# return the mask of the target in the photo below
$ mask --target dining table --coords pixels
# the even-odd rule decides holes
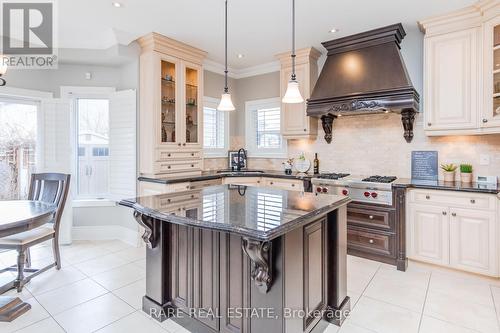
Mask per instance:
[[[4,201],[0,201],[0,238],[5,237],[34,229],[52,221],[57,207],[54,205],[40,201],[24,200],[8,200]],[[9,322],[15,319],[30,310],[31,305],[23,301],[17,296],[0,296],[0,322]],[[19,281],[15,279],[0,287],[0,295],[16,287]]]

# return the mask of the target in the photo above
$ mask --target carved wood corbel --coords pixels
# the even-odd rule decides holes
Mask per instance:
[[[155,248],[156,246],[156,230],[155,226],[154,219],[148,216],[142,214],[136,211],[134,211],[133,215],[135,219],[138,223],[140,225],[145,229],[144,234],[141,236],[143,240],[150,249]]]
[[[321,116],[322,126],[325,133],[324,137],[326,142],[330,144],[333,138],[332,134],[333,122],[338,117],[332,114],[328,113],[328,114]]]
[[[269,290],[272,283],[271,266],[270,260],[271,256],[271,243],[259,241],[243,238],[242,248],[251,261],[251,278],[255,283],[261,293],[266,294]]]
[[[402,122],[404,130],[404,136],[405,140],[409,143],[413,140],[414,135],[413,131],[414,127],[415,115],[416,114],[415,110],[411,109],[404,109],[401,113],[402,118]]]

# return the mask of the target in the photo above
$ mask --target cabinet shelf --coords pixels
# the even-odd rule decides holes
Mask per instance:
[[[162,121],[162,124],[169,125],[174,125],[177,123],[173,122],[167,121]]]
[[[171,80],[167,80],[163,78],[161,79],[162,83],[167,84],[174,85],[175,83],[175,81]]]
[[[187,87],[194,88],[198,88],[198,86],[196,85],[190,84],[186,84]]]

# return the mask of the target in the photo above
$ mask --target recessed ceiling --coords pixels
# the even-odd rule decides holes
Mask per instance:
[[[209,59],[222,64],[224,59],[223,18],[224,0],[121,0],[122,8],[114,8],[112,1],[94,0],[58,0],[59,48],[76,48],[99,49],[109,48],[117,43],[125,44],[149,32],[154,31],[197,47],[207,51]],[[416,32],[418,20],[465,7],[475,3],[475,0],[449,0],[443,1],[427,0],[296,0],[296,35],[297,48],[314,46],[323,51],[321,42],[390,24],[401,22],[408,31]],[[274,61],[274,54],[288,51],[291,46],[291,0],[228,0],[229,48],[229,66],[235,69],[245,68]],[[340,30],[334,34],[329,32],[333,27]],[[243,58],[238,58],[238,54],[245,54]]]

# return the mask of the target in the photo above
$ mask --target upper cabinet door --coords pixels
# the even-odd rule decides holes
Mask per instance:
[[[306,101],[302,103],[290,104],[282,103],[282,135],[287,136],[292,136],[296,135],[300,136],[309,133],[309,117],[306,116]],[[296,65],[296,74],[299,85],[300,92],[304,99],[308,98],[309,88],[304,85],[307,85],[309,80],[306,80],[307,70],[307,65]],[[283,97],[287,88],[287,84],[291,77],[292,69],[288,68],[281,71],[281,83],[282,95]]]
[[[160,63],[156,79],[158,80],[160,89],[159,100],[156,102],[160,104],[160,110],[158,122],[162,124],[159,128],[160,132],[158,136],[161,145],[179,145],[180,141],[179,135],[181,123],[179,117],[179,102],[181,94],[179,90],[180,66],[180,61],[174,58],[161,55],[159,58],[159,63]]]
[[[479,81],[480,63],[478,59],[479,50],[478,43],[480,32],[479,27],[425,38],[425,89],[425,107],[424,111],[425,119],[424,127],[426,131],[474,129],[478,127]]]
[[[183,110],[182,114],[183,132],[182,138],[183,136],[182,146],[194,147],[200,147],[202,143],[202,103],[203,93],[201,90],[201,83],[203,79],[201,66],[187,62],[183,62],[184,81],[183,84]]]
[[[500,127],[500,17],[497,17],[485,23],[484,30],[484,98],[483,116],[481,120],[482,127]]]

